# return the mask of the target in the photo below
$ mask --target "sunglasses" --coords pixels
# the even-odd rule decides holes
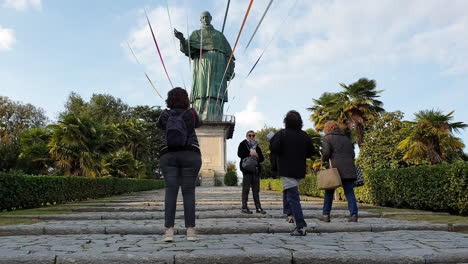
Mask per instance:
[[[255,137],[255,135],[253,134],[249,134],[248,137]]]

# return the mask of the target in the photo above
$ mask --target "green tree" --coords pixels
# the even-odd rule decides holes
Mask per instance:
[[[341,125],[342,129],[347,129],[348,127],[346,123],[346,117],[344,113],[344,106],[347,99],[343,93],[333,93],[325,92],[317,99],[313,99],[314,105],[306,110],[313,112],[311,113],[310,120],[314,122],[316,131],[323,131],[326,122],[333,120],[337,121]]]
[[[109,174],[114,177],[125,178],[142,178],[144,174],[145,170],[144,165],[140,162],[134,159],[133,155],[129,152],[124,150],[120,150],[118,151],[104,156],[102,166],[103,170],[102,174],[105,175]]]
[[[384,111],[382,107],[383,103],[376,99],[382,91],[375,90],[376,84],[374,80],[369,80],[365,78],[361,78],[356,82],[349,85],[340,84],[344,91],[336,93],[323,93],[319,99],[313,99],[315,105],[306,109],[312,112],[310,119],[314,122],[316,131],[322,131],[326,122],[333,120],[337,121],[345,132],[352,138],[351,131],[354,131],[358,145],[361,146],[363,142],[364,132],[364,124],[370,117],[375,116]]]
[[[47,117],[45,115],[43,110],[30,104],[24,104],[20,102],[15,102],[4,96],[0,96],[0,171],[8,171],[12,169],[16,169],[18,164],[18,159],[21,149],[19,142],[19,135],[25,130],[29,128],[44,127],[48,121]]]
[[[305,130],[305,131],[309,136],[312,142],[315,152],[312,158],[308,159],[307,160],[308,172],[315,171],[319,170],[321,165],[321,154],[320,150],[322,146],[322,136],[315,130],[311,128]]]
[[[386,112],[379,115],[370,117],[368,121],[365,125],[366,132],[364,136],[364,141],[360,148],[359,155],[356,161],[361,167],[364,170],[394,169],[404,167],[412,166],[416,164],[416,161],[409,159],[403,160],[404,151],[397,148],[398,144],[409,135],[408,131],[404,129],[409,125],[403,121],[402,122],[403,113],[399,111],[393,112]],[[429,164],[429,160],[422,160],[418,163]]]
[[[462,158],[464,145],[460,138],[454,137],[453,132],[458,132],[468,126],[462,122],[452,122],[454,111],[444,115],[442,111],[434,110],[423,110],[416,113],[414,121],[408,122],[409,126],[405,129],[409,135],[397,145],[400,150],[406,150],[403,159],[411,159],[420,160],[429,159],[431,164],[439,164],[445,161],[449,161],[456,158]]]
[[[74,114],[63,115],[61,120],[57,124],[48,126],[52,131],[52,137],[49,143],[51,157],[56,161],[57,167],[65,169],[67,175],[72,175],[94,177],[99,176],[100,170],[101,153],[97,151],[108,139],[102,136],[100,124],[92,120],[88,117],[84,116],[79,117]]]
[[[48,169],[53,167],[53,163],[49,154],[50,148],[48,144],[51,138],[51,131],[45,128],[32,128],[23,131],[20,136],[20,140],[21,152],[19,156],[20,160],[20,167],[25,173],[30,174],[40,174],[45,175],[48,173]]]
[[[75,114],[77,116],[84,115],[102,124],[113,124],[128,121],[130,113],[130,108],[127,104],[123,103],[121,99],[113,97],[112,95],[104,94],[93,94],[89,102],[85,102],[79,94],[72,92],[69,96],[65,105],[65,109],[61,115]]]
[[[116,125],[117,129],[117,140],[119,145],[125,150],[131,153],[135,159],[141,160],[145,158],[146,155],[148,155],[148,150],[149,144],[148,139],[146,136],[145,124],[146,125],[145,121],[135,119],[131,119],[128,121],[119,123]]]
[[[349,128],[354,128],[358,145],[361,146],[363,142],[364,132],[364,124],[370,117],[375,116],[384,111],[382,102],[376,99],[383,90],[375,90],[376,86],[375,80],[369,80],[365,78],[361,78],[356,82],[348,86],[342,83],[339,85],[345,90],[343,93],[347,99],[345,102],[344,112],[346,116],[346,122]]]
[[[145,106],[137,106],[130,109],[130,117],[144,122],[142,132],[143,136],[147,142],[144,151],[145,155],[136,157],[137,159],[143,162],[147,170],[147,176],[151,178],[160,178],[161,174],[159,168],[159,150],[161,146],[162,142],[162,137],[164,132],[156,127],[156,124],[162,112],[161,108],[156,106],[150,107],[152,106],[143,105]]]
[[[271,132],[276,133],[280,130],[279,129],[271,127],[267,127],[255,132],[256,136],[256,138],[257,142],[258,140],[259,147],[260,147],[265,158],[264,162],[260,163],[261,165],[262,172],[261,174],[261,178],[265,179],[266,178],[275,178],[276,176],[273,172],[271,166],[270,156],[269,145],[269,141],[270,139],[266,136]]]

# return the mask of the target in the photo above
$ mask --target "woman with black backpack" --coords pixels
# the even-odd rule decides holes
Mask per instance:
[[[187,240],[192,241],[197,240],[195,229],[195,190],[196,180],[201,167],[201,155],[195,129],[202,124],[197,113],[193,108],[190,108],[190,103],[187,92],[183,89],[178,87],[169,91],[166,102],[168,109],[163,111],[157,123],[157,127],[164,130],[160,152],[160,166],[165,182],[165,225],[166,229],[164,241],[169,242],[173,242],[174,225],[178,192],[180,186],[182,190],[184,209],[185,225],[187,229]]]
[[[263,214],[267,213],[262,209],[259,196],[260,184],[260,174],[261,170],[260,163],[264,161],[264,157],[258,143],[255,139],[255,131],[249,130],[246,134],[246,139],[241,142],[238,147],[238,156],[240,159],[240,169],[243,173],[242,192],[242,213],[252,214],[252,211],[248,208],[247,204],[250,188],[252,188],[253,197],[257,213]]]

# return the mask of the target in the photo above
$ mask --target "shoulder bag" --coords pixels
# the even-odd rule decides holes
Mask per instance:
[[[323,190],[328,190],[335,189],[341,186],[342,186],[341,178],[338,169],[332,167],[331,158],[329,161],[330,165],[329,169],[319,171],[317,177],[318,189]]]

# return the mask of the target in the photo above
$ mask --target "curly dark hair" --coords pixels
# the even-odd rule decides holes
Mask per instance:
[[[167,107],[171,109],[188,109],[190,106],[190,102],[188,96],[188,94],[185,89],[178,87],[176,87],[169,91],[167,96],[166,103]]]
[[[301,130],[303,126],[303,122],[301,116],[298,111],[292,110],[291,109],[286,115],[283,121],[285,125],[285,128],[295,129],[297,130]]]

